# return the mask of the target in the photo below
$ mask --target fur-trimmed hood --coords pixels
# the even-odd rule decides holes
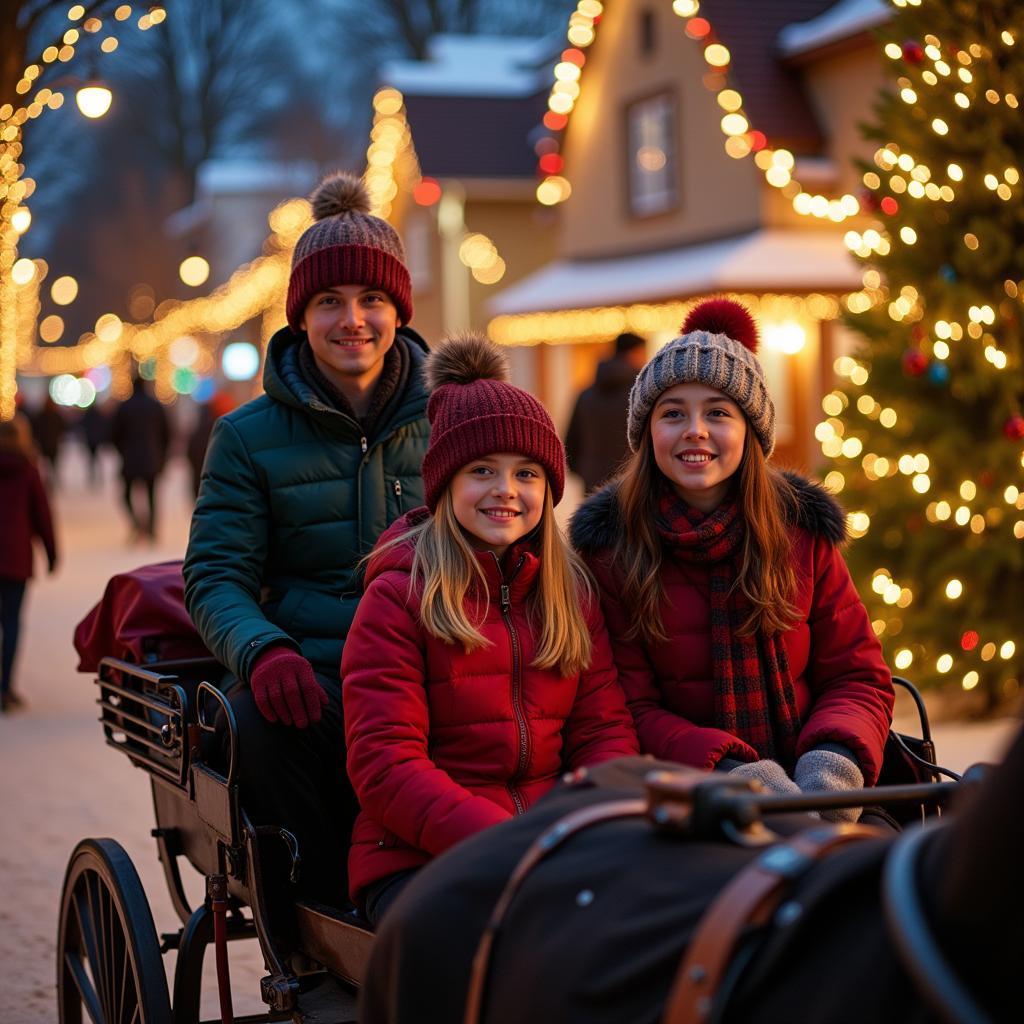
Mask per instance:
[[[821,536],[837,546],[847,541],[846,516],[844,510],[830,493],[821,486],[791,472],[783,471],[783,475],[792,488],[795,506],[790,517],[792,524],[814,535]],[[621,513],[617,497],[618,483],[612,482],[588,498],[575,513],[570,523],[570,537],[573,547],[584,555],[590,555],[612,547],[621,530]]]

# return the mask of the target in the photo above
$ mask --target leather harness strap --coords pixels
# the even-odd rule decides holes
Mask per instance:
[[[561,818],[534,841],[519,861],[505,885],[482,934],[473,961],[463,1024],[476,1024],[480,1021],[491,954],[494,942],[512,901],[526,877],[542,859],[572,836],[594,825],[618,819],[644,816],[649,804],[645,797],[604,802],[582,808]]]
[[[839,847],[859,840],[884,836],[884,831],[867,825],[844,824],[818,826],[800,833],[785,842],[768,848],[742,870],[723,888],[704,914],[677,971],[661,1024],[705,1024],[724,976],[741,940],[748,930],[767,924],[794,882],[816,863]]]

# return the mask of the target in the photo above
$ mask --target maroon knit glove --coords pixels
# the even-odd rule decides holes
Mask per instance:
[[[321,718],[322,708],[328,704],[328,697],[316,678],[311,665],[305,658],[288,647],[278,645],[267,649],[257,658],[250,676],[250,687],[258,709],[266,720],[301,729]]]

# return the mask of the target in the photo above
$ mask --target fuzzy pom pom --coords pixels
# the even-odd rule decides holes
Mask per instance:
[[[741,344],[753,353],[757,352],[759,341],[758,329],[752,316],[746,307],[730,299],[707,299],[692,308],[683,324],[681,330],[684,335],[694,331],[702,331],[712,334],[722,334]]]
[[[314,218],[319,221],[327,217],[353,212],[369,213],[371,206],[369,195],[360,177],[347,172],[337,172],[325,178],[314,191],[310,197]]]
[[[446,384],[466,385],[480,379],[509,380],[509,369],[507,357],[501,349],[483,335],[468,333],[450,337],[428,356],[425,369],[425,376],[428,388],[432,392]]]

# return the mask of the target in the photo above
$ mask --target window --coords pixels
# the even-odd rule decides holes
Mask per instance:
[[[674,98],[669,92],[632,103],[627,109],[628,178],[630,211],[637,216],[647,216],[663,212],[673,207],[677,201],[676,178],[676,107]]]

